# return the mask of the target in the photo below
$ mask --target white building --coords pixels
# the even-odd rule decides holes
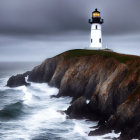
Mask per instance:
[[[90,46],[91,50],[92,48],[95,49],[102,49],[102,30],[101,23],[102,25],[104,21],[102,18],[101,20],[100,13],[96,8],[94,12],[92,12],[92,17],[93,18],[89,19],[89,23],[91,24],[91,33]]]

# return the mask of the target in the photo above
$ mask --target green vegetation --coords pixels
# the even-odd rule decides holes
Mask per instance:
[[[111,51],[101,50],[88,50],[80,49],[76,49],[74,50],[70,50],[59,55],[66,54],[64,55],[65,59],[67,59],[75,57],[79,57],[91,55],[100,55],[106,58],[114,58],[120,62],[123,63],[125,63],[130,60],[138,58],[140,59],[140,57],[136,56],[129,55],[119,54]]]

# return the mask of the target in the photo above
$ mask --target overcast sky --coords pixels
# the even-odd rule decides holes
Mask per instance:
[[[88,20],[91,16],[91,12],[96,8],[98,8],[102,15],[105,21],[104,28],[104,34],[115,34],[135,32],[140,32],[140,0],[0,0],[0,32],[3,33],[45,33],[57,33],[67,31],[80,30],[84,30],[88,31],[89,29]]]
[[[92,11],[96,8],[101,12],[101,15],[104,20],[103,29],[103,38],[104,44],[108,44],[112,47],[116,48],[116,45],[120,46],[118,43],[122,41],[129,49],[128,54],[132,49],[137,53],[131,53],[139,55],[140,54],[140,50],[138,46],[140,46],[140,0],[0,0],[0,61],[4,60],[8,61],[8,59],[12,60],[19,60],[30,59],[41,60],[47,57],[48,48],[51,52],[48,56],[52,56],[64,50],[75,48],[80,48],[87,47],[89,42],[90,34],[90,24],[88,24],[88,19],[91,18]],[[40,54],[40,57],[36,58],[36,54]],[[42,46],[44,50],[39,50]],[[123,50],[122,53],[128,53]],[[36,48],[32,49],[33,46],[36,46]],[[46,52],[44,51],[46,46]],[[43,41],[45,43],[42,45]],[[26,58],[27,51],[28,53]]]

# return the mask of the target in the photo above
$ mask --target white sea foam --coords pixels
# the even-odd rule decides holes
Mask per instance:
[[[97,124],[97,122],[93,122],[84,120],[74,120],[75,125],[74,130],[75,132],[80,134],[82,136],[86,136],[84,137],[88,136],[89,130],[90,132],[90,127],[96,126]]]
[[[102,138],[109,137],[113,139],[115,137],[121,136],[119,135],[122,133],[115,133],[113,129],[112,132],[104,135],[103,134]]]
[[[89,104],[90,100],[86,100],[86,103]]]
[[[90,127],[96,126],[98,122],[94,122],[83,120],[67,119],[65,114],[60,112],[59,110],[66,110],[70,104],[71,100],[71,97],[51,98],[51,95],[55,95],[58,94],[59,89],[48,86],[49,85],[45,83],[41,84],[33,83],[31,81],[31,85],[26,87],[27,86],[16,87],[18,88],[12,88],[12,90],[19,91],[18,95],[19,94],[21,94],[21,100],[22,100],[24,105],[25,105],[30,108],[28,109],[24,110],[27,115],[21,116],[20,119],[2,123],[3,129],[1,126],[0,131],[3,136],[0,136],[0,140],[4,137],[4,140],[9,140],[13,139],[16,140],[21,139],[26,140],[30,140],[34,138],[38,137],[42,135],[42,133],[46,133],[48,132],[52,134],[52,136],[56,135],[56,137],[61,137],[61,139],[70,139],[77,140],[82,139],[93,140],[99,140],[104,139],[104,137],[110,136],[111,138],[120,136],[118,135],[120,134],[116,134],[113,132],[109,134],[103,136],[97,137],[89,137],[88,134],[91,130]],[[5,128],[7,128],[6,132]],[[48,137],[46,134],[46,138]]]

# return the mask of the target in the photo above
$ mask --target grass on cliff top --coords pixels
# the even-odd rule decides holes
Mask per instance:
[[[59,55],[65,54],[64,55],[65,59],[73,58],[74,57],[78,57],[92,55],[98,55],[102,56],[106,58],[111,58],[109,57],[114,58],[117,60],[122,63],[126,63],[126,62],[131,60],[134,59],[140,59],[140,57],[138,56],[128,55],[116,53],[111,51],[101,50],[92,50],[80,49],[76,49],[74,50],[70,50],[65,52]]]

